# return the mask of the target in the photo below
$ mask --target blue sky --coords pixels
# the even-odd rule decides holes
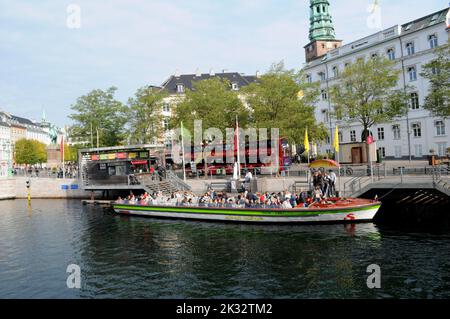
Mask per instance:
[[[0,109],[32,119],[39,119],[44,108],[48,120],[61,126],[69,123],[70,106],[80,96],[94,89],[105,89],[113,85],[119,87],[117,98],[124,102],[140,87],[148,84],[159,85],[178,69],[182,73],[194,73],[197,68],[206,73],[212,68],[217,72],[225,70],[253,74],[258,70],[264,72],[274,62],[284,60],[288,68],[301,68],[304,58],[303,46],[308,43],[309,11],[309,0],[159,0],[29,0],[0,0]],[[368,8],[375,0],[331,0],[331,9],[338,38],[349,42],[376,32],[367,25]],[[387,28],[396,24],[401,24],[447,7],[449,0],[380,0],[382,28]],[[67,7],[71,4],[77,4],[81,10],[81,28],[75,29],[67,28]]]

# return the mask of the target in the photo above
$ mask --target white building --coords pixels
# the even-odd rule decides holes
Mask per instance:
[[[449,9],[442,10],[402,25],[394,26],[348,44],[342,45],[342,41],[335,39],[331,16],[329,12],[329,2],[322,0],[311,0],[311,24],[310,43],[305,47],[306,53],[306,63],[303,68],[310,82],[320,82],[321,95],[316,110],[317,121],[326,123],[330,130],[330,137],[334,134],[336,123],[340,128],[340,143],[360,142],[363,128],[357,123],[350,125],[336,121],[329,116],[333,109],[333,105],[329,98],[329,89],[339,81],[339,73],[349,64],[360,58],[369,58],[375,55],[384,56],[396,62],[396,66],[402,71],[398,83],[398,88],[402,89],[409,85],[413,89],[407,93],[411,96],[409,113],[406,117],[395,119],[391,122],[372,127],[371,131],[382,156],[387,159],[423,159],[433,150],[441,156],[446,155],[446,150],[450,145],[450,119],[444,119],[431,116],[429,112],[422,108],[429,89],[428,81],[420,76],[423,65],[431,61],[435,56],[435,48],[447,44],[449,37],[449,31],[447,23]],[[320,149],[322,153],[333,152],[332,143],[333,138],[329,138]]]
[[[12,162],[12,151],[11,130],[11,125],[8,123],[9,115],[1,111],[0,112],[0,178],[8,177],[11,168]]]

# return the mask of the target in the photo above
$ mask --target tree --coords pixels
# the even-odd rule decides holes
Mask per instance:
[[[319,93],[317,84],[311,84],[306,81],[303,73],[285,69],[283,62],[271,66],[270,70],[255,83],[245,88],[246,100],[251,110],[251,116],[256,128],[279,128],[281,135],[290,139],[291,143],[295,143],[302,144],[306,128],[308,129],[311,140],[319,142],[326,137],[326,129],[324,125],[316,122],[314,110],[314,105],[317,100]]]
[[[96,145],[97,130],[99,137],[99,146],[116,146],[121,144],[125,137],[125,125],[127,121],[128,108],[114,98],[117,88],[111,87],[105,91],[101,90],[94,90],[87,94],[78,98],[75,104],[70,107],[75,112],[69,116],[76,123],[73,127],[73,134],[77,136],[82,136],[89,140],[93,140],[93,145]]]
[[[47,154],[46,145],[38,141],[34,140],[24,139],[19,139],[15,144],[14,150],[14,154],[15,162],[18,164],[32,165],[39,164],[47,162]]]
[[[429,92],[425,100],[424,108],[430,111],[435,116],[446,118],[450,117],[450,107],[449,103],[450,91],[450,45],[448,44],[437,49],[436,50],[437,57],[433,60],[422,67],[423,72],[420,75],[429,80],[430,84]]]
[[[193,91],[188,90],[185,95],[179,102],[175,110],[175,115],[172,122],[172,127],[180,127],[182,121],[185,127],[192,133],[195,120],[203,120],[203,128],[219,128],[225,136],[225,132],[226,128],[231,128],[235,127],[236,119],[238,115],[239,123],[244,128],[248,122],[249,114],[239,97],[237,92],[231,90],[231,86],[228,81],[215,78],[194,83]]]
[[[363,127],[363,133],[364,141],[369,135],[369,129],[373,126],[378,124],[392,121],[395,118],[406,114],[408,110],[408,97],[404,90],[396,89],[398,78],[401,71],[394,68],[394,62],[388,60],[384,58],[376,57],[368,60],[358,59],[354,64],[350,65],[344,70],[339,79],[338,84],[331,88],[330,96],[334,105],[335,115],[338,120],[342,120],[348,123],[359,122]]]
[[[135,97],[129,99],[128,103],[130,111],[129,124],[129,134],[131,143],[145,144],[150,142],[153,138],[161,136],[162,132],[161,107],[163,99],[166,97],[166,93],[160,90],[157,90],[149,85],[145,87],[141,88],[136,92]]]

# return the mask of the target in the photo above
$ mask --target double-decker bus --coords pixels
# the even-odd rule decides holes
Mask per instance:
[[[241,172],[249,170],[253,173],[263,174],[278,173],[282,172],[292,165],[292,151],[287,138],[280,138],[278,141],[278,156],[272,153],[271,140],[255,142],[246,142],[240,150],[241,165]],[[234,170],[234,165],[237,160],[238,152],[234,144],[228,145],[224,144],[221,150],[214,149],[205,155],[204,146],[191,147],[190,156],[186,153],[186,171],[191,175],[204,175],[207,170],[208,175],[232,175]],[[209,163],[205,168],[205,162]]]

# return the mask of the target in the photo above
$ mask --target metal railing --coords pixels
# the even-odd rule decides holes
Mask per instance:
[[[443,189],[448,193],[450,192],[450,167],[442,165],[441,166],[423,167],[408,167],[410,168],[403,167],[393,168],[392,174],[387,174],[386,167],[384,170],[384,174],[373,174],[373,178],[369,175],[358,176],[353,178],[345,183],[343,194],[345,196],[351,196],[362,191],[368,185],[376,181],[380,181],[387,178],[389,182],[393,182],[398,186],[397,187],[413,180],[415,182],[432,182],[434,186]]]

